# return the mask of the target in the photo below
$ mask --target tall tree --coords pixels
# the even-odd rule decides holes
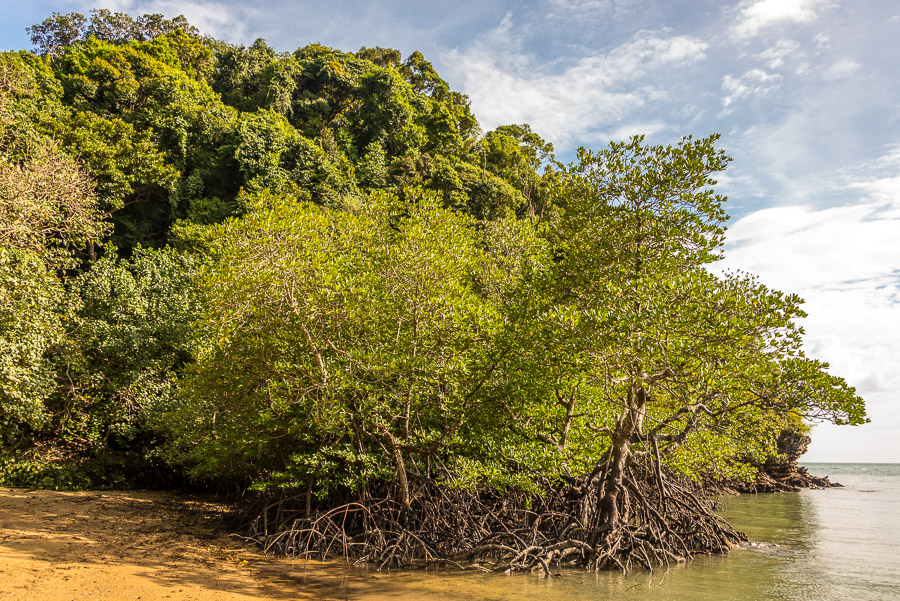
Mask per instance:
[[[650,474],[658,483],[665,506],[664,461],[672,468],[680,448],[704,435],[748,444],[769,420],[780,424],[792,414],[842,423],[864,422],[863,402],[842,379],[829,375],[824,365],[803,358],[801,330],[792,319],[802,316],[799,297],[773,292],[742,274],[712,275],[706,267],[720,256],[724,232],[723,197],[713,192],[714,176],[730,160],[713,146],[717,136],[699,140],[685,138],[676,146],[649,146],[639,136],[595,154],[581,150],[578,163],[566,174],[561,198],[567,208],[553,235],[558,260],[553,270],[558,310],[570,313],[579,325],[573,332],[581,367],[577,382],[592,386],[590,396],[572,386],[564,395],[572,403],[566,415],[580,414],[581,426],[607,437],[609,447],[582,481],[585,491],[579,517],[592,533],[590,543],[611,548],[617,544],[633,513],[635,473]]]

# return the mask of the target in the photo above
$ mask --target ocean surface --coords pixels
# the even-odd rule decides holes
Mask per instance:
[[[735,601],[900,601],[900,464],[806,464],[811,474],[829,477],[845,487],[787,493],[724,497],[722,512],[733,524],[760,544],[735,550],[726,556],[698,557],[684,565],[624,576],[618,573],[589,574],[582,571],[564,571],[549,580],[538,574],[490,575],[440,571],[417,571],[381,573],[342,566],[285,561],[276,567],[278,577],[293,583],[301,595],[319,599],[474,601],[650,600]]]

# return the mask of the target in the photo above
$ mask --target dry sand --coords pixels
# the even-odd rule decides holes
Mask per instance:
[[[297,598],[258,579],[249,564],[261,560],[258,555],[229,537],[222,527],[222,506],[194,497],[180,498],[170,493],[150,492],[61,492],[0,488],[0,600],[35,601],[115,599],[161,599],[220,600]]]
[[[62,492],[0,488],[0,601],[178,600],[209,601],[307,599],[366,599],[419,597],[412,590],[396,590],[394,583],[378,574],[349,568],[339,562],[295,562],[263,556],[227,533],[223,521],[224,507],[210,499],[147,491]]]

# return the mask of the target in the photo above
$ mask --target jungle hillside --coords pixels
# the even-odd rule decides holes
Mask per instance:
[[[864,403],[851,386],[803,351],[803,299],[762,285],[751,273],[720,271],[728,215],[715,181],[730,162],[716,135],[688,136],[659,146],[638,135],[597,150],[580,149],[570,165],[556,160],[553,147],[525,123],[482,131],[465,95],[451,89],[424,56],[378,47],[348,52],[313,44],[280,53],[260,39],[246,47],[204,36],[184,19],[98,11],[54,15],[28,29],[35,48],[0,54],[0,484],[54,489],[194,486],[227,494],[241,509],[243,534],[268,551],[307,557],[340,556],[385,568],[440,564],[487,571],[544,570],[563,564],[627,570],[685,561],[694,554],[723,552],[743,539],[711,509],[705,490],[722,479],[751,479],[766,459],[777,455],[781,432],[806,433],[811,422],[865,423]]]

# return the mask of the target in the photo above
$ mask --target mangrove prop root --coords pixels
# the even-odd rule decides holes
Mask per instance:
[[[616,498],[618,519],[615,524],[604,523],[598,516],[603,484],[550,487],[542,494],[451,489],[426,480],[411,482],[409,507],[402,505],[398,491],[386,484],[371,488],[363,500],[333,495],[309,512],[303,495],[280,499],[266,498],[244,509],[244,514],[253,516],[244,526],[247,538],[258,543],[267,553],[303,558],[343,557],[355,563],[369,563],[381,569],[436,566],[492,572],[540,571],[549,576],[552,568],[580,566],[591,570],[614,569],[620,570],[647,569],[683,562],[695,554],[720,554],[747,539],[714,513],[693,483],[668,478],[664,487],[657,482],[658,473],[630,473]]]

